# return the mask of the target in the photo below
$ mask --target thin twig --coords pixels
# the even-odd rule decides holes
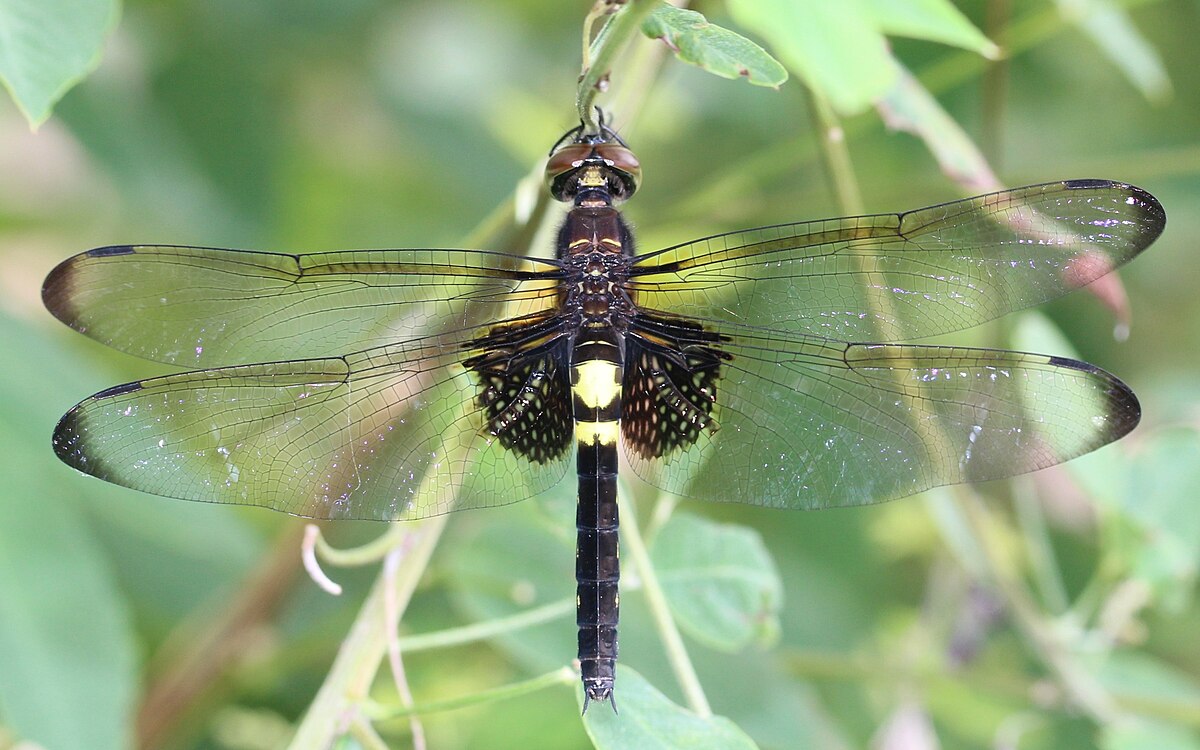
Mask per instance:
[[[353,714],[367,699],[371,685],[386,651],[389,626],[385,614],[386,589],[393,586],[397,609],[403,611],[445,526],[446,516],[442,514],[420,522],[420,535],[394,577],[379,575],[344,640],[332,666],[290,745],[288,750],[326,750],[339,733],[342,717]]]
[[[712,716],[712,711],[676,624],[670,612],[668,603],[640,532],[629,493],[622,488],[617,494],[622,506],[621,511],[623,537],[642,584],[652,617],[663,643],[668,660],[690,708],[695,713],[703,717]]]
[[[341,567],[358,567],[380,562],[399,544],[403,543],[407,533],[407,528],[403,523],[390,525],[380,536],[358,547],[340,549],[333,546],[318,532],[314,538],[315,550],[320,558],[333,565]]]
[[[980,499],[970,488],[959,486],[956,494],[969,528],[976,540],[978,551],[985,563],[993,584],[1006,602],[1014,622],[1044,663],[1055,675],[1074,703],[1100,724],[1108,724],[1118,719],[1122,712],[1106,689],[1070,652],[1069,646],[1042,615],[1019,580],[1010,573],[994,540],[996,524]]]
[[[596,97],[606,88],[610,70],[614,62],[632,39],[638,34],[642,22],[658,0],[630,0],[625,6],[612,15],[598,33],[591,46],[590,64],[582,73],[577,91],[576,109],[586,132],[597,132],[598,126],[594,109]]]
[[[846,142],[846,133],[829,104],[821,93],[810,87],[809,96],[814,123],[823,161],[841,212],[846,215],[858,215],[864,213],[861,193],[854,172]]]
[[[542,624],[568,616],[574,611],[575,603],[573,599],[563,599],[510,616],[489,620],[467,626],[446,629],[428,633],[403,637],[399,639],[399,646],[406,653],[452,647],[485,640],[503,634]]]
[[[1011,481],[1017,520],[1030,556],[1030,564],[1042,601],[1051,612],[1060,615],[1068,610],[1069,600],[1040,503],[1035,493],[1033,481],[1028,477],[1016,477]]]
[[[300,566],[296,564],[295,551],[302,532],[300,525],[290,525],[274,542],[270,550],[247,575],[225,607],[218,608],[215,616],[208,615],[212,608],[204,608],[207,618],[199,628],[190,620],[169,637],[155,660],[163,662],[150,671],[157,676],[147,687],[137,713],[135,728],[138,748],[157,748],[167,746],[178,725],[206,692],[212,689],[245,652],[257,645],[260,628],[271,620],[298,577]]]
[[[316,554],[316,546],[321,537],[321,530],[317,524],[311,523],[305,525],[304,537],[301,546],[301,557],[303,565],[310,577],[320,588],[334,596],[339,596],[343,591],[342,587],[327,576],[321,567]]]
[[[359,743],[366,750],[389,750],[388,745],[364,716],[356,715],[349,721],[348,731]]]
[[[385,587],[384,605],[387,628],[387,652],[389,664],[395,686],[402,706],[410,709],[415,703],[407,681],[398,638],[398,628],[402,609],[397,598],[394,582],[403,558],[412,544],[413,535],[407,535],[404,541],[389,553],[384,562],[384,575],[390,584]],[[410,718],[410,727],[414,750],[425,750],[426,746],[424,730],[419,716],[414,714]]]
[[[502,700],[511,699],[556,686],[577,684],[577,675],[568,668],[564,667],[530,679],[483,691],[442,701],[429,702],[402,709],[376,709],[374,717],[377,721],[402,718],[417,714],[427,715]]]

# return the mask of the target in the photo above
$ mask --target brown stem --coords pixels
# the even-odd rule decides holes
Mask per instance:
[[[220,608],[212,619],[202,623],[186,622],[176,628],[154,660],[166,664],[148,686],[137,713],[135,726],[137,748],[163,748],[202,696],[214,688],[226,674],[256,643],[255,635],[263,624],[271,620],[290,591],[301,569],[299,551],[304,525],[295,523],[289,525],[254,569],[250,571],[224,607]]]

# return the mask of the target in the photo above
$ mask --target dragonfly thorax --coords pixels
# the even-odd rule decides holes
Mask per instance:
[[[631,303],[624,289],[631,266],[632,237],[618,210],[611,206],[579,206],[569,212],[560,233],[559,258],[566,273],[564,308],[581,326],[614,325],[621,329],[632,311]]]

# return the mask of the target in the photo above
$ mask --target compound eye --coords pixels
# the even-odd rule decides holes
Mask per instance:
[[[616,174],[621,184],[621,193],[620,198],[624,199],[633,194],[639,186],[641,181],[641,172],[640,163],[635,155],[629,149],[617,144],[607,143],[596,146],[596,152]]]
[[[545,176],[547,181],[552,183],[555,179],[570,171],[579,167],[582,163],[592,152],[592,146],[585,144],[569,144],[559,149],[550,156],[545,171]]]
[[[641,173],[640,163],[632,151],[622,146],[613,144],[603,144],[596,147],[596,153],[612,167],[625,173],[634,178],[635,181],[640,181]]]

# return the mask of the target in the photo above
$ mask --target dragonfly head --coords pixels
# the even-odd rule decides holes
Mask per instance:
[[[579,204],[584,200],[599,200],[605,203],[620,203],[634,194],[641,180],[640,163],[634,154],[622,144],[597,136],[590,136],[561,146],[550,155],[545,172],[546,182],[555,200]]]

